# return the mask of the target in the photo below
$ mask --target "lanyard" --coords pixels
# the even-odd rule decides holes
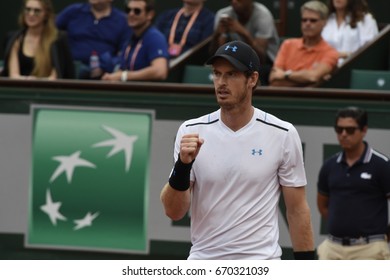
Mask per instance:
[[[139,51],[142,46],[142,40],[139,40],[131,57],[129,64],[129,70],[134,70],[134,67],[135,61],[137,57]],[[125,51],[125,58],[126,64],[132,47],[131,46],[129,43]]]
[[[183,33],[182,38],[180,42],[180,46],[182,47],[185,45],[187,38],[188,34],[196,19],[200,11],[200,9],[197,9],[192,15]],[[184,8],[181,8],[176,15],[172,24],[169,37],[169,45],[173,45],[174,43],[175,34],[178,23],[181,16],[184,12]]]

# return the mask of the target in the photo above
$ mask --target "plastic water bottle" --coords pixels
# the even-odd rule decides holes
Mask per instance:
[[[91,70],[95,69],[100,68],[100,64],[99,57],[97,51],[92,51],[90,58],[90,68]]]

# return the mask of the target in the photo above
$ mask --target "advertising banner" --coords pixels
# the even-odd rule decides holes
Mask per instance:
[[[28,232],[26,238],[26,246],[31,247],[126,252],[148,253],[149,242],[148,237],[148,217],[149,177],[151,134],[154,115],[149,111],[114,111],[77,107],[33,107],[32,150],[32,171],[29,198]]]

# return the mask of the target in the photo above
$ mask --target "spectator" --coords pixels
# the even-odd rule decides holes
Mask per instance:
[[[323,38],[339,52],[339,60],[338,64],[341,65],[347,57],[375,37],[378,33],[378,29],[377,22],[369,11],[367,1],[363,0],[330,0],[328,5],[330,13],[330,15],[322,32]]]
[[[253,48],[259,56],[261,63],[261,69],[260,82],[265,85],[268,84],[268,78],[270,70],[278,50],[279,44],[279,39],[272,14],[263,4],[250,0],[231,0],[231,5],[221,9],[216,13],[213,38],[210,47],[210,53],[214,53],[217,48],[229,41],[236,40],[240,40],[245,42]]]
[[[309,1],[302,5],[301,10],[301,24],[302,38],[298,38],[288,39],[283,42],[277,56],[270,75],[270,86],[312,86],[326,78],[328,78],[337,65],[338,54],[336,50],[332,47],[322,38],[321,34],[322,30],[325,25],[328,14],[328,9],[326,5],[319,1]]]
[[[210,27],[214,22],[214,13],[204,7],[204,0],[183,0],[183,4],[182,8],[177,8],[166,11],[160,14],[155,21],[155,25],[165,36],[169,45],[169,54],[171,58],[178,56],[204,40],[214,32]]]
[[[353,107],[347,107],[337,112],[335,123],[335,129],[342,151],[326,160],[321,168],[318,179],[318,196],[317,201],[319,210],[323,218],[327,220],[329,233],[328,237],[318,248],[319,259],[342,259],[346,260],[359,259],[390,259],[390,253],[386,233],[390,233],[388,225],[388,204],[390,197],[390,161],[388,157],[373,149],[364,139],[368,129],[368,121],[367,112],[359,108]]]
[[[59,29],[67,31],[69,39],[69,42],[74,60],[81,62],[79,73],[79,78],[86,79],[95,79],[100,78],[103,72],[112,72],[118,62],[118,56],[130,33],[125,14],[112,6],[112,0],[89,0],[88,3],[77,3],[69,6],[59,13],[56,19],[56,24]],[[90,56],[94,51],[99,55],[100,66],[92,71],[89,66],[90,60]]]
[[[45,78],[49,79],[66,78],[74,78],[74,69],[66,36],[58,31],[55,26],[53,5],[50,0],[25,0],[18,19],[21,29],[15,32],[10,33],[6,45],[4,57],[4,68],[1,75],[12,78],[23,79],[30,79]]]
[[[168,72],[168,59],[169,59],[167,42],[163,34],[152,25],[152,21],[155,13],[153,0],[127,0],[128,23],[132,30],[132,33],[128,44],[126,44],[121,57],[120,69],[112,74],[108,73],[104,74],[102,78],[104,80],[118,81],[141,80],[163,80],[167,78]]]

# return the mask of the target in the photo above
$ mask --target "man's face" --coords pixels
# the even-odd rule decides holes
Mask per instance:
[[[301,29],[303,37],[310,38],[314,38],[320,36],[323,28],[325,25],[326,21],[322,19],[321,18],[319,14],[319,13],[309,10],[305,9],[302,13],[301,20]]]
[[[88,0],[88,1],[92,7],[96,10],[103,10],[112,5],[112,1],[114,0]]]
[[[146,9],[146,2],[142,1],[135,0],[131,1],[127,4],[128,16],[128,23],[130,27],[134,28],[138,28],[143,26],[148,23],[152,20],[153,15],[151,11],[147,12]]]
[[[256,74],[252,74],[249,78],[242,72],[238,71],[231,63],[226,60],[222,58],[216,58],[213,64],[213,79],[217,101],[220,106],[227,109],[236,107],[241,105],[246,104],[251,102],[252,92],[252,88],[256,85],[257,79]]]
[[[110,3],[114,0],[88,0],[88,1],[90,4],[103,3]]]
[[[199,5],[205,1],[206,0],[182,0],[184,1],[182,2],[187,4],[196,6]]]
[[[253,0],[231,0],[231,4],[234,10],[237,14],[240,14],[245,12],[248,11],[248,10],[253,3]]]
[[[360,130],[357,122],[351,117],[345,118],[338,118],[336,125],[336,130],[337,138],[341,147],[345,150],[354,150],[362,143],[364,138],[366,134],[367,128],[365,127],[361,130]],[[337,133],[337,128],[339,130]]]

